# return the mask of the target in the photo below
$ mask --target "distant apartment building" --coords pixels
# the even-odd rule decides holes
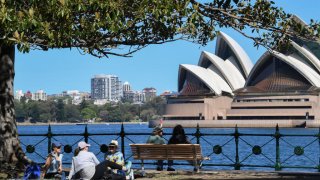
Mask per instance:
[[[130,86],[129,82],[125,82],[123,85],[123,97],[122,97],[124,101],[128,101],[133,103],[135,100],[135,96],[136,92],[131,89],[131,84]]]
[[[146,102],[145,101],[145,94],[140,91],[124,91],[124,94],[123,99],[126,100],[127,100],[133,103],[138,103],[138,104]]]
[[[80,95],[81,99],[88,100],[92,99],[91,98],[91,93],[87,92],[80,92]]]
[[[144,103],[145,101],[145,94],[140,91],[135,91],[132,90],[128,91],[123,91],[123,100],[129,101],[136,104],[136,103],[139,104]]]
[[[14,100],[15,99],[20,101],[21,97],[25,96],[24,95],[22,91],[23,90],[17,90],[14,96]]]
[[[63,97],[68,96],[67,91],[62,91],[61,97],[62,96]]]
[[[27,91],[24,95],[27,100],[31,99],[30,100],[33,98],[32,97],[32,93],[29,91]]]
[[[32,95],[31,99],[37,101],[41,100],[42,101],[46,101],[47,99],[47,95],[43,90],[39,90],[34,93],[32,93]]]
[[[156,89],[152,87],[148,88],[144,88],[142,92],[144,94],[145,98],[145,102],[147,102],[151,100],[156,97]]]
[[[134,102],[135,92],[133,91],[123,91],[123,100],[127,101]]]
[[[146,102],[145,94],[144,93],[140,91],[136,91],[134,95],[134,99],[133,102],[136,103],[142,103]]]
[[[123,92],[126,92],[131,91],[131,84],[130,86],[129,82],[124,82],[123,85]]]
[[[67,90],[69,91],[65,91],[66,96],[67,96],[71,97],[72,101],[71,99],[71,103],[75,105],[79,105],[83,100],[88,100],[90,96],[90,94],[86,92],[81,92],[78,90]]]
[[[96,100],[100,100],[113,101],[115,102],[120,101],[122,96],[123,96],[122,85],[121,81],[120,81],[119,77],[118,77],[114,75],[95,75],[94,78],[91,79],[91,99]]]

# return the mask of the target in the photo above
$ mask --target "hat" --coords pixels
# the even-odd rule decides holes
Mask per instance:
[[[53,142],[52,144],[52,148],[59,147],[63,146],[62,145],[60,142]]]
[[[160,126],[156,126],[153,130],[154,133],[161,132],[163,131],[162,127]]]
[[[82,141],[78,143],[78,147],[81,149],[86,148],[84,147],[88,147],[91,145],[86,143],[87,142]]]
[[[111,140],[111,143],[110,141],[109,146],[118,146],[118,141],[116,140]]]

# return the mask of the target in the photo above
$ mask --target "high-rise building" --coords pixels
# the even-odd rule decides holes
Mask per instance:
[[[120,101],[123,94],[122,89],[122,84],[119,78],[120,77],[118,77],[114,75],[105,75],[101,74],[103,75],[95,75],[94,78],[91,79],[91,98],[94,100],[101,100],[114,101]]]

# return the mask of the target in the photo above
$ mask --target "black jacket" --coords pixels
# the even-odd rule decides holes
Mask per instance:
[[[189,141],[187,136],[179,135],[175,135],[177,136],[173,136],[169,139],[168,144],[191,144],[191,142]]]

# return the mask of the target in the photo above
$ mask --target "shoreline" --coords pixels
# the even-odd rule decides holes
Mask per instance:
[[[198,120],[194,121],[190,120],[164,120],[162,123],[162,127],[167,128],[172,128],[179,124],[181,125],[185,128],[197,128],[195,127],[204,128],[236,128],[234,127],[243,128],[276,128],[277,126],[280,128],[320,128],[320,121],[318,120],[310,120],[306,121],[296,120],[257,120],[256,121],[250,120]],[[160,120],[150,120],[149,123],[149,127],[152,128],[160,124]]]
[[[40,123],[42,122],[34,123],[27,122],[19,123],[17,121],[17,126],[35,126],[39,125],[37,126],[48,125],[100,125],[100,124],[104,125],[109,124],[107,125],[112,124],[143,124],[148,125],[148,122],[110,122],[88,123],[70,123],[66,122],[58,123]]]

